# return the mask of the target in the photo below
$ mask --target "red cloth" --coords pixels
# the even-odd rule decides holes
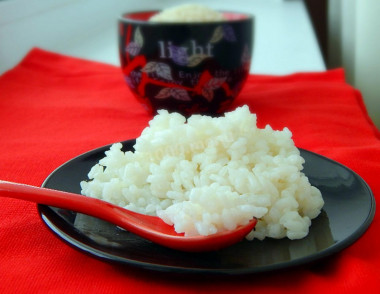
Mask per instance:
[[[354,244],[342,252],[316,265],[265,274],[223,279],[209,278],[200,279],[186,278],[179,279],[129,267],[113,266],[82,254],[63,243],[46,228],[38,216],[35,204],[13,199],[0,198],[0,293],[126,293],[197,293],[205,291],[209,293],[359,293],[376,293],[380,284],[380,252],[379,221],[377,215],[367,232]],[[135,101],[124,82],[120,68],[33,49],[20,64],[0,77],[0,179],[30,184],[39,186],[54,169],[74,156],[106,144],[137,137],[151,118],[139,103]],[[378,180],[380,163],[380,134],[369,118],[359,92],[344,82],[344,71],[339,69],[320,73],[303,73],[280,77],[252,75],[233,107],[248,104],[252,112],[257,113],[259,126],[269,124],[275,129],[281,129],[286,126],[292,131],[297,146],[319,153],[338,161],[356,171],[370,186],[376,198],[380,196],[380,185]]]

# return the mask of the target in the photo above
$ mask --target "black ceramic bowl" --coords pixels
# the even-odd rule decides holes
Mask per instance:
[[[223,112],[240,92],[249,73],[251,59],[253,32],[253,17],[249,14],[230,12],[222,12],[226,20],[215,22],[174,23],[161,23],[149,22],[149,18],[159,11],[128,12],[119,19],[119,48],[121,65],[126,82],[133,93],[148,109],[154,113],[159,109],[179,112],[185,115],[200,113],[213,115]]]

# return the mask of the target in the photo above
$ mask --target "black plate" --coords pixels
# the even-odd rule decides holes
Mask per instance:
[[[356,241],[366,230],[372,221],[375,213],[375,201],[371,190],[361,177],[351,170],[332,160],[308,151],[301,150],[301,155],[305,158],[304,172],[312,184],[321,190],[325,203],[322,213],[317,218],[313,220],[309,235],[301,240],[291,241],[287,239],[276,240],[267,238],[263,241],[255,240],[250,242],[245,240],[231,247],[214,252],[204,253],[185,253],[159,246],[101,220],[71,211],[51,207],[43,205],[38,205],[39,212],[43,221],[56,235],[75,248],[94,257],[110,262],[130,265],[152,270],[181,273],[241,274],[270,271],[304,264],[319,260],[342,250]],[[87,175],[91,167],[104,157],[104,153],[111,146],[104,147],[88,152],[69,161],[58,168],[43,182],[43,187],[76,193],[80,193],[80,181],[87,179]],[[134,139],[123,142],[124,150],[133,150]]]

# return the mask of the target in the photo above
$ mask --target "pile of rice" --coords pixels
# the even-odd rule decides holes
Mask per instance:
[[[197,235],[209,235],[220,231],[233,229],[248,222],[254,217],[258,218],[258,223],[247,239],[281,238],[298,239],[305,237],[308,233],[311,220],[318,216],[324,203],[320,191],[309,183],[308,179],[302,172],[304,160],[295,146],[289,130],[275,131],[269,125],[262,129],[256,127],[256,115],[251,113],[246,105],[217,118],[193,114],[186,122],[185,116],[160,110],[137,140],[134,152],[121,152],[122,143],[115,143],[106,154],[88,173],[89,181],[81,182],[82,194],[101,199],[143,214],[157,215],[169,224],[174,224],[176,232],[184,232],[186,236]]]
[[[204,22],[219,21],[224,20],[223,14],[217,11],[213,10],[206,6],[198,4],[185,4],[174,7],[165,9],[159,13],[151,17],[149,20],[153,22]]]

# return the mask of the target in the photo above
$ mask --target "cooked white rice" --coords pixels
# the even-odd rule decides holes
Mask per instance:
[[[174,7],[165,9],[151,17],[149,20],[153,22],[206,22],[219,21],[224,20],[223,14],[217,11],[213,10],[206,6],[198,4],[184,4]]]
[[[174,224],[176,232],[183,232],[187,235],[206,235],[233,228],[245,224],[254,217],[259,219],[257,226],[247,237],[250,241],[254,238],[263,239],[267,237],[297,239],[307,236],[312,219],[318,216],[324,203],[320,191],[311,185],[306,177],[302,172],[304,160],[295,146],[289,130],[275,131],[269,126],[259,130],[256,125],[256,115],[251,113],[246,105],[217,118],[193,114],[186,122],[185,116],[160,110],[137,140],[134,152],[122,152],[120,143],[114,144],[103,159],[91,169],[88,176],[90,180],[81,182],[82,194],[101,199],[140,213],[160,216],[166,223]]]

